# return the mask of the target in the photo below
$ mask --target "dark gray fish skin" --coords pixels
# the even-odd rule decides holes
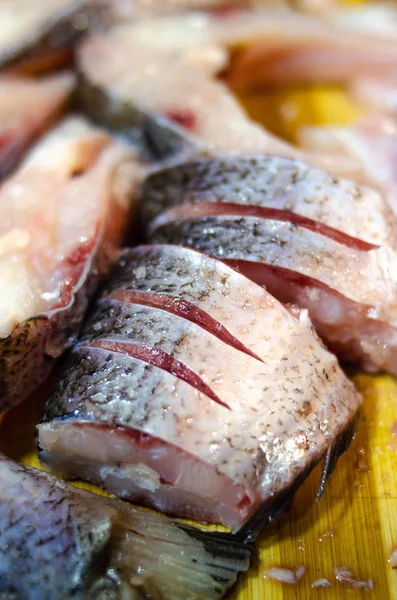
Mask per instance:
[[[151,236],[151,241],[158,244],[167,243],[190,247],[225,261],[232,260],[250,261],[255,265],[266,265],[273,267],[291,269],[299,275],[316,278],[325,284],[335,288],[342,293],[350,293],[353,299],[367,301],[369,305],[374,291],[368,286],[363,290],[353,288],[359,279],[359,275],[353,270],[352,266],[361,267],[361,275],[365,274],[364,268],[376,280],[371,258],[366,265],[366,260],[372,254],[352,248],[348,248],[339,242],[300,226],[296,223],[252,217],[220,215],[216,216],[171,221],[159,226]],[[382,282],[379,276],[379,287]],[[376,288],[375,293],[380,289]]]
[[[126,139],[142,149],[143,156],[148,160],[161,161],[165,164],[173,164],[199,153],[198,145],[189,134],[175,123],[165,117],[158,115],[151,114],[137,106],[133,102],[119,98],[113,93],[90,82],[89,76],[80,70],[78,78],[76,97],[76,104],[93,122],[109,130],[114,134]]]
[[[0,598],[21,600],[111,600],[154,598],[172,600],[199,599],[217,599],[234,583],[238,572],[248,569],[251,548],[222,535],[205,533],[192,528],[174,524],[164,516],[141,511],[119,501],[98,496],[67,484],[54,476],[32,468],[21,466],[0,454],[0,516],[2,524],[0,532]],[[165,559],[161,554],[169,549],[168,563],[161,564]]]
[[[103,296],[110,295],[113,290],[133,290],[148,292],[169,294],[176,297],[181,296],[194,303],[210,296],[208,281],[213,281],[213,288],[220,288],[224,282],[222,272],[214,269],[212,265],[204,260],[191,261],[191,255],[182,252],[180,247],[168,244],[167,246],[141,246],[131,251],[126,251],[120,257],[112,271],[112,277],[107,279],[103,288]]]
[[[260,169],[266,169],[267,157],[257,157],[251,158],[239,157],[239,159],[231,158],[202,161],[194,161],[161,170],[149,176],[143,186],[141,196],[141,208],[143,221],[148,224],[162,212],[182,204],[195,204],[203,201],[208,202],[227,202],[248,205],[261,205],[264,193],[263,181],[258,182],[258,173]]]

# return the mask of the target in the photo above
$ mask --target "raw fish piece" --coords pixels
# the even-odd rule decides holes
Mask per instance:
[[[353,125],[342,127],[332,126],[304,127],[299,133],[299,139],[302,146],[309,152],[318,151],[327,154],[331,165],[335,156],[336,164],[344,160],[350,165],[351,171],[348,175],[354,180],[379,189],[393,211],[397,216],[397,169],[396,165],[397,153],[397,130],[395,121],[391,118],[377,114],[372,114],[362,119]]]
[[[367,78],[362,78],[352,83],[350,89],[354,99],[370,108],[374,108],[382,112],[393,116],[397,116],[397,77],[396,75],[383,78],[379,77]]]
[[[288,311],[262,288],[219,261],[186,248],[167,246],[143,246],[123,253],[72,353],[37,430],[41,461],[68,477],[91,480],[121,497],[145,502],[165,512],[201,520],[221,522],[249,538],[255,537],[267,521],[281,511],[315,464],[326,455],[320,493],[339,453],[347,448],[361,398],[339,368],[336,358],[321,345],[305,312]]]
[[[213,11],[218,14],[224,11],[236,9],[253,8],[259,6],[281,7],[288,9],[292,7],[296,8],[305,12],[324,14],[330,13],[331,9],[338,7],[336,0],[94,0],[95,3],[100,5],[105,11],[105,17],[107,22],[117,23],[158,16],[187,11],[200,10]]]
[[[142,195],[144,215],[149,223],[150,239],[157,243],[182,244],[220,258],[266,288],[281,301],[307,308],[319,333],[340,357],[358,362],[368,371],[387,370],[397,375],[397,278],[396,221],[382,196],[375,191],[344,180],[340,180],[317,169],[289,159],[256,156],[224,159],[203,160],[160,171],[147,179]]]
[[[71,51],[75,43],[79,40],[89,24],[88,14],[86,10],[88,4],[87,0],[0,0],[0,67],[27,73],[43,71],[63,63],[69,59]]]
[[[269,15],[266,28],[261,35],[251,39],[233,61],[228,76],[228,80],[232,87],[241,91],[254,90],[264,86],[297,83],[324,83],[351,84],[352,80],[369,76],[388,76],[395,72],[395,58],[397,35],[397,8],[392,4],[364,3],[364,6],[342,7],[329,11],[323,18],[292,12],[273,17]]]
[[[117,500],[101,497],[70,485],[42,471],[19,465],[0,454],[0,516],[2,524],[0,535],[0,596],[9,600],[143,600],[150,597],[160,600],[185,600],[189,598],[200,600],[217,600],[235,582],[238,572],[248,570],[250,547],[230,538],[227,534],[212,533],[175,523],[161,515],[137,509]]]
[[[217,77],[226,72],[228,81],[237,89],[261,83],[265,73],[270,77],[282,65],[281,73],[288,81],[319,78],[326,82],[333,74],[328,72],[336,63],[340,74],[342,63],[350,83],[356,60],[365,63],[365,73],[394,69],[397,59],[397,47],[395,43],[380,36],[348,31],[327,21],[290,11],[259,9],[230,11],[218,14],[198,12],[118,25],[107,32],[95,34],[84,41],[79,52],[78,63],[80,74],[80,100],[85,111],[98,122],[132,136],[142,132],[156,158],[175,155],[184,158],[188,155],[204,153],[267,153],[288,156],[322,166],[338,174],[351,173],[352,167],[344,156],[339,161],[333,154],[331,163],[321,152],[304,152],[279,139],[251,120],[225,83]],[[308,54],[308,64],[300,70],[295,63],[292,74],[284,62],[299,61],[299,51],[304,57]],[[321,67],[321,74],[314,67],[322,64],[323,53],[332,57],[328,71]],[[245,60],[254,62],[254,67],[239,67]],[[370,50],[371,62],[366,59]],[[234,58],[230,61],[230,49]]]
[[[216,211],[220,204],[235,204],[247,207],[260,207],[294,214],[318,223],[318,227],[329,227],[354,238],[359,238],[373,245],[397,246],[397,226],[390,208],[380,193],[367,187],[359,186],[351,181],[337,178],[317,168],[298,161],[276,156],[244,156],[233,158],[227,157],[208,160],[199,160],[160,170],[150,175],[144,183],[141,196],[142,219],[151,230],[186,210],[192,216],[199,215],[203,205],[213,204],[212,210]]]
[[[155,138],[161,137],[164,145],[167,135],[173,139],[180,137],[189,151],[208,150],[222,150],[239,151],[250,150],[254,147],[266,151],[275,146],[281,151],[289,146],[274,138],[248,119],[244,111],[223,84],[213,79],[229,63],[226,49],[217,38],[217,28],[223,20],[206,13],[194,13],[117,26],[105,33],[92,36],[83,45],[79,54],[79,65],[81,76],[80,98],[87,112],[101,122],[119,125],[124,131],[134,127],[145,128],[146,120],[150,119],[152,130],[160,118],[161,134]],[[252,13],[243,13],[252,25]],[[133,58],[138,53],[140,58],[136,65]],[[97,63],[103,65],[99,71],[96,67]]]
[[[256,3],[255,0],[148,0],[93,0],[98,3],[105,12],[105,17],[107,21],[112,23],[123,22],[146,18],[152,18],[156,16],[194,10],[223,10],[235,8],[242,8],[252,6]],[[270,0],[271,3],[278,4],[283,4],[285,0]]]
[[[62,112],[73,90],[75,80],[71,72],[39,79],[35,79],[6,76],[0,76],[0,179],[8,174],[16,165],[27,148],[41,132],[51,124]]]
[[[105,132],[90,125],[81,118],[70,118],[53,130],[32,149],[18,170],[0,187],[0,276],[3,292],[0,298],[0,413],[26,396],[44,379],[56,357],[73,344],[90,296],[97,282],[106,272],[124,235],[129,214],[134,205],[136,188],[143,175],[144,167],[135,152],[128,147],[111,139]]]

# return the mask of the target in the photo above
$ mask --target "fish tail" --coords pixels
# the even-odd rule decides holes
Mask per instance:
[[[135,588],[144,590],[151,597],[166,600],[219,600],[235,582],[239,573],[248,570],[250,561],[251,547],[231,534],[205,531],[192,526],[174,522],[165,516],[147,510],[135,509],[129,506],[119,517],[113,527],[112,571],[122,574],[120,579]]]

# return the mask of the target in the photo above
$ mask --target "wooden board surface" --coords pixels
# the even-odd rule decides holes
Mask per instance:
[[[258,542],[251,571],[242,577],[230,596],[230,600],[306,600],[318,598],[328,600],[359,598],[382,600],[397,599],[397,569],[393,570],[387,562],[393,548],[397,543],[397,438],[392,437],[397,413],[397,381],[387,376],[377,377],[357,375],[354,380],[364,395],[364,405],[357,435],[348,452],[340,460],[335,473],[328,482],[323,499],[317,504],[314,499],[321,472],[317,469],[298,493],[289,512],[266,529]],[[346,122],[357,113],[340,90],[330,89],[284,91],[243,99],[249,111],[275,131],[293,139],[296,126],[301,123]],[[47,393],[45,387],[32,398],[6,415],[0,426],[0,450],[15,459],[38,466],[34,443],[34,429]],[[277,583],[263,577],[264,570],[273,565],[285,567],[305,566],[306,572],[299,584],[294,586]],[[334,567],[347,566],[358,578],[373,580],[373,591],[354,591],[335,581]],[[332,587],[324,589],[312,589],[311,584],[323,576],[333,583]]]

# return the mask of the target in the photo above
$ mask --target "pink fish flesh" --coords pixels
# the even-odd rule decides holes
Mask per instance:
[[[77,117],[66,120],[39,142],[31,151],[15,174],[0,187],[0,278],[5,291],[0,300],[0,411],[7,409],[27,395],[44,379],[53,361],[73,343],[90,296],[98,279],[106,273],[125,232],[127,215],[134,204],[136,186],[143,176],[143,167],[134,151],[110,138],[107,134]]]
[[[74,78],[71,72],[39,79],[35,79],[6,76],[0,76],[0,179],[8,174],[16,165],[27,148],[42,131],[50,125],[62,112],[74,88]]]

